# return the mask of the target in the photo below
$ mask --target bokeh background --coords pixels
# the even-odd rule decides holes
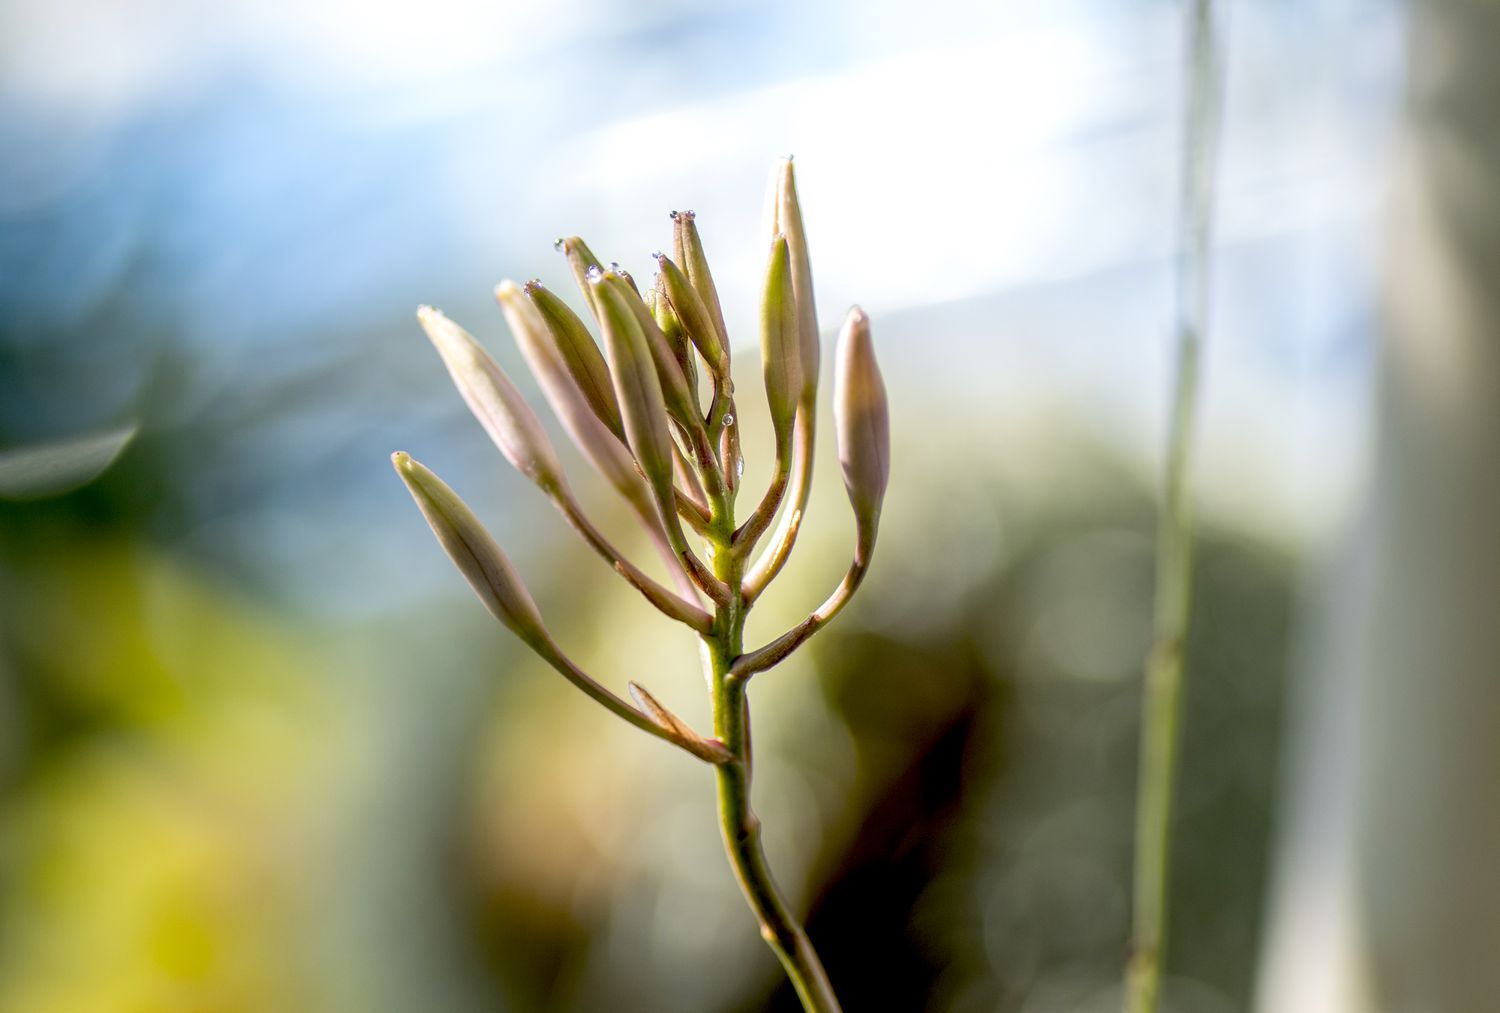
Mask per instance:
[[[507,545],[567,650],[613,687],[637,677],[700,726],[707,715],[694,646],[617,582],[495,451],[455,394],[412,315],[419,302],[439,305],[523,373],[490,292],[498,280],[536,278],[573,295],[554,237],[575,232],[640,276],[669,237],[668,210],[695,208],[738,347],[754,348],[763,183],[774,157],[795,152],[825,331],[856,301],[870,313],[894,408],[894,476],[874,572],[857,602],[800,656],[756,684],[758,800],[777,867],[850,1010],[1113,1010],[1125,951],[1139,683],[1149,632],[1154,491],[1165,419],[1183,78],[1181,9],[1159,0],[527,4],[445,0],[6,0],[0,4],[0,450],[133,427],[135,436],[101,474],[0,501],[0,1009],[8,1013],[794,1010],[724,864],[703,769],[594,708],[493,625],[436,546],[386,459],[404,448],[448,478]],[[1355,902],[1369,776],[1345,725],[1374,726],[1399,745],[1420,730],[1363,714],[1367,589],[1397,586],[1355,565],[1367,546],[1392,544],[1370,505],[1496,479],[1494,429],[1453,472],[1388,472],[1383,447],[1405,447],[1380,380],[1392,251],[1408,249],[1389,212],[1414,64],[1453,90],[1497,29],[1491,6],[1291,0],[1229,4],[1213,313],[1196,452],[1200,539],[1166,998],[1174,1011],[1484,1009],[1461,998],[1420,1003],[1414,975],[1381,975],[1404,950],[1477,968],[1497,937],[1469,931],[1455,959],[1441,890],[1396,876],[1442,928],[1382,938],[1379,903]],[[848,560],[852,530],[829,441],[798,554],[751,624],[752,639],[771,637],[823,599]],[[1476,646],[1457,682],[1431,743],[1494,737],[1494,701],[1459,702],[1500,671]],[[1494,350],[1459,355],[1438,401],[1479,397],[1453,426],[1493,420]],[[1468,546],[1431,563],[1429,589],[1494,560],[1483,497],[1453,518]],[[1434,268],[1411,332],[1490,333]],[[1495,106],[1462,89],[1411,119],[1487,137]],[[616,503],[575,454],[566,460],[599,522],[651,562]],[[1475,156],[1453,170],[1481,214],[1494,161]],[[1487,753],[1432,775],[1486,797]],[[1465,599],[1476,624],[1494,625],[1493,579]],[[1483,818],[1448,859],[1482,865]],[[765,481],[767,441],[750,437],[747,482]],[[1433,830],[1389,860],[1430,864]],[[1441,683],[1442,658],[1424,652],[1423,676]]]

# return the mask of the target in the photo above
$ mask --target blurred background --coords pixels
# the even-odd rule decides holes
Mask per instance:
[[[10,1013],[205,1011],[790,1011],[796,1007],[725,866],[704,770],[602,713],[494,625],[441,553],[386,460],[404,448],[449,479],[509,549],[566,650],[613,688],[635,677],[701,727],[707,711],[693,643],[616,582],[474,424],[413,318],[418,303],[438,304],[524,375],[490,291],[499,280],[538,277],[579,304],[554,238],[575,232],[641,277],[670,237],[669,209],[695,208],[738,348],[755,348],[764,181],[775,157],[795,152],[824,331],[857,301],[870,313],[893,405],[894,471],[880,551],[862,596],[794,661],[756,682],[757,800],[780,881],[802,909],[848,1010],[1114,1010],[1125,949],[1140,666],[1149,638],[1154,491],[1165,423],[1182,91],[1181,9],[1160,0],[537,4],[364,0],[5,0],[0,3],[0,452],[68,441],[69,460],[0,500],[0,1010]],[[1230,4],[1212,322],[1196,450],[1200,535],[1166,995],[1175,1011],[1483,1010],[1493,994],[1500,571],[1495,254],[1500,223],[1495,4],[1288,1]],[[828,428],[799,553],[751,621],[752,640],[771,638],[820,602],[847,564],[852,529]],[[617,499],[566,449],[591,513],[650,565]],[[745,396],[749,484],[768,475],[764,406]],[[758,391],[753,353],[740,355],[741,388]]]

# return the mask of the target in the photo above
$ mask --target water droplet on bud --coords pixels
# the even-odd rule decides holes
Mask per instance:
[[[567,242],[566,237],[558,237],[554,243],[554,250],[558,252],[566,252],[566,244]]]
[[[736,463],[736,472],[738,476],[743,476],[745,468],[745,462],[743,457],[740,457]]]
[[[723,424],[726,428],[735,424],[735,418],[733,414],[725,414],[723,418]]]
[[[590,265],[586,271],[586,278],[591,282],[597,283],[602,279],[604,271],[597,265]]]
[[[609,271],[617,274],[622,273],[622,268],[618,261],[612,261],[609,265]]]

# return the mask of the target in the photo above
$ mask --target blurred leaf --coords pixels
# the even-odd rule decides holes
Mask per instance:
[[[0,499],[37,499],[68,492],[92,481],[106,470],[136,435],[137,428],[132,424],[103,432],[69,438],[48,443],[11,449],[0,453]]]

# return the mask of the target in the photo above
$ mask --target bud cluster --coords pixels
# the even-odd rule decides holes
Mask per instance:
[[[537,281],[501,283],[494,293],[521,353],[566,434],[639,519],[668,563],[673,587],[661,585],[630,561],[596,529],[575,497],[544,426],[504,371],[470,334],[436,309],[421,307],[417,316],[469,408],[504,456],[549,498],[594,551],[660,610],[718,648],[723,679],[742,681],[785,658],[842,608],[862,580],[872,554],[889,470],[888,405],[865,314],[854,307],[845,320],[837,349],[834,404],[838,451],[857,530],[853,562],[842,583],[821,607],[788,632],[755,651],[740,650],[745,614],[786,563],[797,537],[810,488],[820,354],[807,245],[789,158],[773,171],[768,204],[768,251],[760,311],[761,369],[776,452],[770,484],[746,518],[735,520],[742,466],[729,334],[693,212],[672,212],[672,254],[655,253],[656,277],[644,291],[619,264],[604,264],[578,236],[558,240],[582,293],[588,321]],[[737,746],[696,732],[633,682],[630,703],[578,669],[557,646],[513,565],[452,488],[403,452],[392,460],[440,542],[491,613],[563,675],[623,719],[713,764],[734,763]],[[694,550],[693,537],[707,545],[704,557]],[[779,511],[782,522],[766,539]]]

